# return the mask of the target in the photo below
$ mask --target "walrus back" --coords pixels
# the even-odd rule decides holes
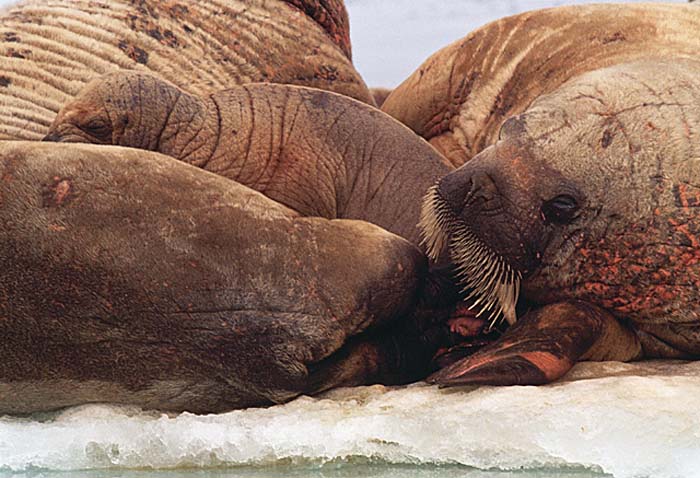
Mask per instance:
[[[638,5],[576,5],[528,12],[495,21],[475,31],[431,56],[387,98],[381,108],[428,140],[455,166],[459,166],[497,140],[500,128],[506,119],[522,112],[539,96],[553,91],[565,82],[584,73],[608,66],[654,58],[697,58],[700,47],[700,8],[687,5],[650,3]]]
[[[76,94],[91,79],[117,69],[137,69],[150,71],[176,84],[192,94],[206,94],[242,83],[265,82],[300,84],[333,91],[371,103],[371,95],[346,55],[317,22],[286,2],[219,0],[188,2],[147,0],[136,3],[123,0],[60,0],[49,3],[44,0],[29,0],[0,13],[0,139],[39,139],[44,135],[59,108]],[[305,41],[299,42],[300,31]]]
[[[0,142],[0,223],[0,337],[0,413],[24,413],[98,401],[131,404],[157,409],[213,412],[285,401],[307,390],[307,365],[318,364],[339,350],[351,337],[409,314],[427,268],[424,257],[410,243],[365,222],[304,217],[235,182],[151,152],[125,148],[85,145],[59,145],[42,142]]]

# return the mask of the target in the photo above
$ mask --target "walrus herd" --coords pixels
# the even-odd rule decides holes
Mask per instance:
[[[525,13],[490,23],[432,56],[395,91],[369,90],[352,65],[347,13],[341,0],[69,1],[31,0],[0,12],[0,329],[0,413],[29,413],[94,402],[122,403],[169,411],[215,412],[279,403],[334,387],[424,380],[444,386],[471,384],[545,384],[562,376],[578,361],[700,357],[700,232],[696,226],[700,196],[700,9],[693,5],[667,4],[570,6]],[[491,327],[511,324],[495,341]]]

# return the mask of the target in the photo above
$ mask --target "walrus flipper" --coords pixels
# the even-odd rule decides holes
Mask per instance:
[[[504,334],[502,338],[471,356],[442,369],[429,377],[428,382],[444,386],[473,385],[537,385],[551,382],[563,376],[578,360],[616,360],[627,361],[641,357],[641,349],[637,336],[630,330],[621,325],[613,316],[601,309],[583,302],[564,302],[546,306],[528,313]]]

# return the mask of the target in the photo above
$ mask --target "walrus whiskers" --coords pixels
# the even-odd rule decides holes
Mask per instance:
[[[433,185],[428,191],[423,201],[419,223],[422,239],[421,243],[426,247],[426,254],[432,259],[436,261],[444,249],[448,241],[449,219],[450,215],[446,204],[440,198],[437,185]]]
[[[438,258],[448,244],[451,258],[457,267],[457,274],[464,287],[464,292],[471,291],[467,299],[476,299],[471,308],[478,308],[477,318],[489,312],[487,319],[491,327],[502,317],[512,325],[516,320],[516,304],[519,293],[521,276],[502,257],[481,241],[465,223],[456,217],[438,191],[438,187],[434,186],[428,191],[422,207],[420,226],[427,253],[434,260]]]

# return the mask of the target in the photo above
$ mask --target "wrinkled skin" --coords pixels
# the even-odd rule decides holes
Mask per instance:
[[[417,301],[430,295],[434,284],[426,282],[426,259],[411,243],[366,222],[303,217],[244,186],[158,154],[122,148],[15,142],[1,142],[0,153],[0,319],[0,413],[27,413],[92,402],[122,403],[173,411],[212,412],[283,402],[303,393],[314,393],[335,386],[377,383],[401,383],[423,377],[435,348],[429,333],[423,337],[414,312]]]
[[[554,91],[567,81],[584,73],[611,65],[653,58],[696,58],[700,47],[700,11],[695,5],[651,3],[615,5],[578,5],[528,12],[498,20],[479,29],[436,53],[423,63],[416,72],[395,89],[381,108],[428,140],[457,168],[485,148],[495,143],[502,124],[507,119],[524,111],[540,96]]]
[[[45,140],[119,145],[157,151],[244,184],[305,215],[366,220],[419,244],[420,239],[417,227],[422,199],[429,187],[450,171],[432,147],[404,126],[376,109],[346,97],[318,90],[284,85],[260,84],[244,85],[201,98],[187,94],[173,85],[149,75],[131,72],[119,72],[90,83],[77,97],[62,108],[51,127]]]
[[[497,342],[473,356],[450,365],[433,376],[432,381],[446,385],[471,384],[540,384],[562,377],[578,360],[633,360],[645,358],[677,358],[692,359],[700,357],[700,215],[700,167],[696,160],[700,155],[700,62],[673,58],[623,64],[584,74],[534,102],[527,111],[505,122],[498,142],[440,181],[438,191],[451,219],[447,230],[461,223],[523,276],[522,296],[536,306]]]
[[[255,82],[269,82],[301,85],[334,91],[374,105],[372,96],[351,63],[347,13],[342,0],[205,0],[194,2],[179,0],[26,0],[0,11],[0,139],[20,139],[37,140],[43,137],[59,108],[76,95],[86,83],[111,71],[130,69],[149,72],[170,81],[192,94],[206,94],[240,84]]]

